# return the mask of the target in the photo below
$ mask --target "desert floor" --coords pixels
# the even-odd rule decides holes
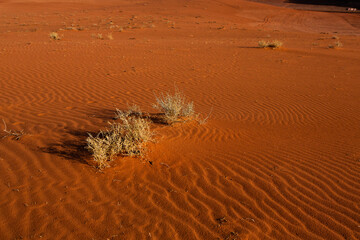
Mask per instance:
[[[344,239],[351,240],[360,239],[360,17],[357,13],[335,13],[297,10],[241,0],[193,1],[116,1],[64,0],[58,1],[0,0],[0,118],[6,122],[8,129],[26,132],[18,141],[0,130],[0,239],[286,239]],[[182,91],[204,117],[211,113],[207,123],[190,122],[169,126],[153,123],[157,135],[144,158],[120,157],[111,163],[111,167],[101,172],[94,168],[90,153],[84,148],[87,133],[104,129],[113,118],[115,109],[124,109],[129,104],[137,104],[146,112],[157,113],[152,107],[157,93],[173,91],[175,87]],[[281,40],[284,45],[278,50],[258,48],[258,40]],[[49,32],[57,32],[62,40],[50,40]],[[328,47],[339,40],[344,47],[333,49]]]

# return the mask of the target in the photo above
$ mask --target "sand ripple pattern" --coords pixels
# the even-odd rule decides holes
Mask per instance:
[[[351,240],[360,239],[360,129],[358,47],[355,36],[343,36],[346,47],[340,51],[321,48],[311,49],[307,44],[324,35],[297,33],[294,29],[307,32],[328,29],[329,14],[301,12],[285,9],[283,15],[273,14],[275,10],[260,9],[260,5],[240,1],[239,5],[225,1],[182,3],[178,2],[148,3],[116,1],[116,6],[102,6],[99,2],[84,10],[85,5],[54,3],[48,14],[41,16],[37,13],[16,16],[19,4],[11,17],[4,16],[8,8],[0,9],[3,28],[12,30],[33,16],[43,24],[48,16],[51,25],[39,26],[38,32],[2,31],[0,41],[0,120],[5,119],[10,129],[24,129],[27,134],[18,142],[0,133],[0,239],[278,239]],[[115,108],[124,108],[129,104],[138,104],[145,112],[158,113],[152,107],[156,94],[179,88],[195,105],[195,109],[205,117],[211,112],[207,124],[199,124],[195,121],[169,126],[152,124],[157,133],[155,143],[150,143],[147,155],[140,159],[123,157],[115,160],[112,167],[101,172],[92,167],[90,154],[84,149],[87,133],[103,129],[113,118]],[[86,23],[91,30],[63,32],[65,36],[61,41],[49,41],[47,31],[65,21]],[[288,47],[275,51],[255,48],[257,41],[270,34],[288,40]],[[120,23],[131,24],[142,19],[152,20],[155,27],[126,29],[122,33],[108,26]],[[330,29],[348,32],[355,28],[340,17],[334,17]],[[105,34],[114,30],[114,40],[101,40],[90,37],[95,30]],[[265,30],[269,28],[285,29],[288,24],[292,32]],[[245,25],[252,29],[240,29],[240,23]],[[322,25],[313,25],[316,18]],[[60,6],[59,14],[52,11]]]

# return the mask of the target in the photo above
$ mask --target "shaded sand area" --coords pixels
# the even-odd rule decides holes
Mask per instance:
[[[301,11],[245,1],[107,1],[8,1],[0,1],[0,116],[11,130],[24,130],[25,134],[18,142],[10,137],[0,139],[0,239],[295,239],[360,239],[360,34],[358,14],[332,13]],[[87,132],[95,132],[106,127],[114,116],[115,108],[123,109],[134,102],[147,112],[156,112],[150,105],[155,102],[154,93],[173,90],[175,85],[194,103],[196,110],[205,115],[212,111],[209,121],[202,125],[192,122],[170,126],[152,124],[157,134],[145,158],[119,158],[101,173],[93,167],[90,154],[84,149]],[[274,50],[257,48],[258,40],[282,40],[284,47]],[[327,47],[339,40],[344,47],[333,50]],[[49,32],[57,32],[62,40],[50,40]]]
[[[286,7],[294,9],[311,11],[334,12],[339,12],[354,13],[359,14],[358,10],[350,9],[353,8],[360,8],[360,1],[344,0],[248,0],[251,1],[273,5],[275,6]]]

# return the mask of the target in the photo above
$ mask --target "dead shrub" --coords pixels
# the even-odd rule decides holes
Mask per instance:
[[[109,155],[110,145],[103,133],[101,130],[100,133],[96,136],[95,137],[90,134],[88,135],[90,136],[86,139],[87,143],[87,144],[86,148],[90,151],[92,152],[93,158],[99,169],[102,169],[108,166]]]
[[[90,134],[87,140],[87,144],[86,148],[92,152],[94,161],[96,162],[98,168],[102,169],[108,166],[108,162],[113,160],[114,157],[118,155],[131,156],[141,156],[144,152],[146,143],[152,140],[153,134],[150,128],[149,120],[131,116],[122,115],[117,118],[122,122],[118,123],[110,123],[110,127],[104,131],[100,131],[95,137]]]
[[[122,154],[132,156],[141,156],[145,150],[144,146],[147,142],[151,141],[153,137],[153,133],[150,128],[150,124],[147,119],[132,117],[124,117],[119,119],[122,121],[121,125],[123,132],[123,147]]]

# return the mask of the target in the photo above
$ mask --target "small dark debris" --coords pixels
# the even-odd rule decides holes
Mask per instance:
[[[226,240],[231,240],[229,239],[233,240],[238,239],[238,233],[236,232],[231,232],[223,239]]]
[[[217,218],[216,221],[220,224],[224,224],[222,223],[228,222],[225,217],[221,217],[223,218]]]

